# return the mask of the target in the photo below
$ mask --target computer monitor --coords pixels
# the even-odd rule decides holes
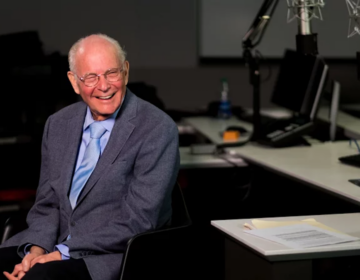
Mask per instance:
[[[312,120],[315,118],[318,110],[321,97],[327,77],[328,67],[320,56],[304,55],[292,50],[286,50],[284,57],[281,64],[279,73],[272,97],[272,102],[277,105],[288,109]]]
[[[329,112],[330,128],[330,141],[335,141],[336,139],[337,119],[339,107],[340,94],[341,90],[341,86],[339,82],[333,79],[332,84],[332,90],[331,88],[332,96],[331,103]]]

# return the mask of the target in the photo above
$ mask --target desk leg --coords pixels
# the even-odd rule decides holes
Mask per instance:
[[[227,238],[225,240],[225,280],[239,280],[243,279],[250,280],[305,280],[312,280],[312,261],[310,260],[279,262],[270,262],[262,258],[248,249]]]

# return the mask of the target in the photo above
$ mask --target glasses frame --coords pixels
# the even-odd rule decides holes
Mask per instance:
[[[105,79],[108,83],[111,83],[119,81],[121,78],[121,76],[118,77],[120,78],[116,81],[111,82],[107,80],[107,76],[109,73],[111,71],[116,69],[119,70],[120,74],[124,71],[124,66],[116,68],[111,68],[106,71],[106,72],[102,74],[92,73],[88,73],[86,74],[82,77],[79,76],[75,73],[74,73],[76,77],[78,77],[79,80],[84,83],[85,86],[90,87],[94,87],[98,84],[100,80],[100,76],[103,75]],[[96,75],[97,79],[97,82],[93,85],[92,86],[86,85],[85,80],[89,75]]]

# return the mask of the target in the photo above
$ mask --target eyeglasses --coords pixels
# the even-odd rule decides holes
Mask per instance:
[[[104,75],[104,78],[109,82],[116,82],[120,80],[121,78],[121,73],[122,73],[124,69],[122,68],[113,68],[108,70],[103,74],[89,73],[84,76],[85,77],[79,77],[76,73],[75,75],[86,85],[84,86],[92,87],[96,86],[98,84],[101,75]]]

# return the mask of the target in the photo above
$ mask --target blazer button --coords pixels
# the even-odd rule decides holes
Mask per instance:
[[[75,222],[71,222],[71,226],[74,227],[75,226]]]

